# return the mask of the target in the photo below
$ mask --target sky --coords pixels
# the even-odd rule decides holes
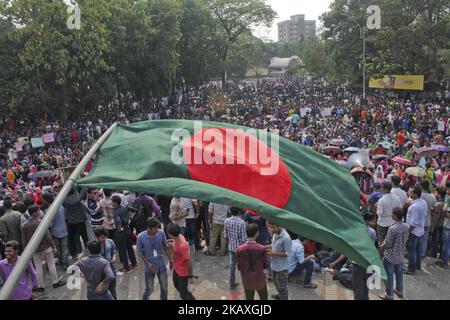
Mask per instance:
[[[316,25],[318,29],[320,27],[319,16],[323,13],[328,10],[329,6],[334,0],[266,0],[278,14],[278,18],[275,20],[271,29],[259,28],[255,30],[256,35],[262,38],[267,38],[276,41],[278,40],[277,31],[277,23],[281,21],[288,20],[291,15],[300,14],[305,14],[305,20],[317,20]]]

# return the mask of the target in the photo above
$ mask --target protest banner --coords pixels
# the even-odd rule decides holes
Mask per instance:
[[[34,137],[36,138],[31,138],[31,144],[33,148],[35,148],[44,147],[45,145],[42,137]]]
[[[53,143],[55,141],[54,138],[54,133],[52,132],[50,133],[44,134],[42,137],[43,140],[45,144],[49,143]]]

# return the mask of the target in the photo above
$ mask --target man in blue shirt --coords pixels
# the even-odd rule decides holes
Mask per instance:
[[[317,288],[317,285],[311,282],[312,275],[314,271],[315,264],[314,263],[314,255],[312,255],[305,257],[304,247],[300,239],[296,238],[298,239],[292,240],[292,244],[288,259],[289,263],[289,277],[294,277],[299,274],[304,270],[306,270],[306,275],[304,281],[304,288]]]
[[[160,229],[161,222],[156,218],[152,217],[147,220],[148,229],[140,233],[137,238],[137,250],[139,258],[142,259],[145,265],[145,277],[146,287],[144,291],[142,299],[147,301],[153,292],[155,274],[157,275],[160,286],[160,300],[167,300],[168,288],[168,279],[166,263],[163,256],[164,253],[168,259],[170,259],[165,232]]]
[[[104,229],[96,229],[94,232],[98,242],[101,244],[101,256],[108,261],[115,277],[117,274],[114,264],[116,261],[116,248],[115,244],[113,240],[108,238],[108,232]],[[109,284],[109,290],[114,300],[117,300],[116,287],[116,278],[114,278]]]
[[[406,273],[411,275],[415,274],[416,270],[421,270],[420,238],[424,236],[425,232],[424,226],[426,221],[427,211],[427,205],[425,201],[421,198],[422,194],[422,189],[418,186],[410,189],[409,194],[413,200],[412,204],[408,209],[406,223],[409,227],[409,237],[407,245],[408,257],[409,262],[408,265],[408,269]]]
[[[273,232],[272,244],[266,247],[268,251],[267,254],[272,257],[271,267],[273,274],[273,280],[278,293],[277,295],[272,295],[272,298],[278,300],[288,300],[288,285],[289,263],[288,257],[290,252],[291,252],[292,242],[290,237],[286,230],[280,226],[275,224],[269,223],[269,227]]]

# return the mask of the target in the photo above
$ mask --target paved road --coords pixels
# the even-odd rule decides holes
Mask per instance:
[[[244,300],[244,295],[241,286],[234,290],[228,290],[228,257],[212,257],[204,256],[200,251],[193,256],[195,275],[199,277],[191,288],[195,298],[203,300]],[[423,264],[423,270],[414,276],[405,275],[404,279],[405,287],[405,299],[411,300],[442,299],[450,299],[450,270],[444,270],[433,265],[434,259],[427,259]],[[301,278],[289,283],[289,290],[290,300],[353,300],[353,292],[345,288],[336,281],[332,281],[332,276],[328,273],[316,273],[313,277],[313,281],[319,285],[316,289],[304,289],[301,283]],[[117,279],[118,300],[138,300],[142,295],[144,288],[144,275],[142,271],[133,271],[129,274],[119,275]],[[52,289],[47,278],[47,292],[40,295],[38,299],[47,300],[51,299],[60,300],[74,300],[85,299],[85,288],[70,290],[66,287]],[[169,299],[179,300],[179,296],[173,286],[170,272],[169,277]],[[156,280],[155,290],[150,300],[159,300],[159,286]],[[384,290],[372,290],[370,294],[371,299],[379,299],[377,294],[382,294]],[[269,295],[276,293],[273,283],[268,284]],[[62,272],[66,280],[68,275]],[[240,280],[239,271],[236,278]]]

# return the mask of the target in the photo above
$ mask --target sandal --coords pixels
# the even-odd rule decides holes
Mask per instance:
[[[313,283],[309,283],[311,284],[306,284],[305,283],[304,288],[307,288],[314,289],[318,287],[317,284]]]

